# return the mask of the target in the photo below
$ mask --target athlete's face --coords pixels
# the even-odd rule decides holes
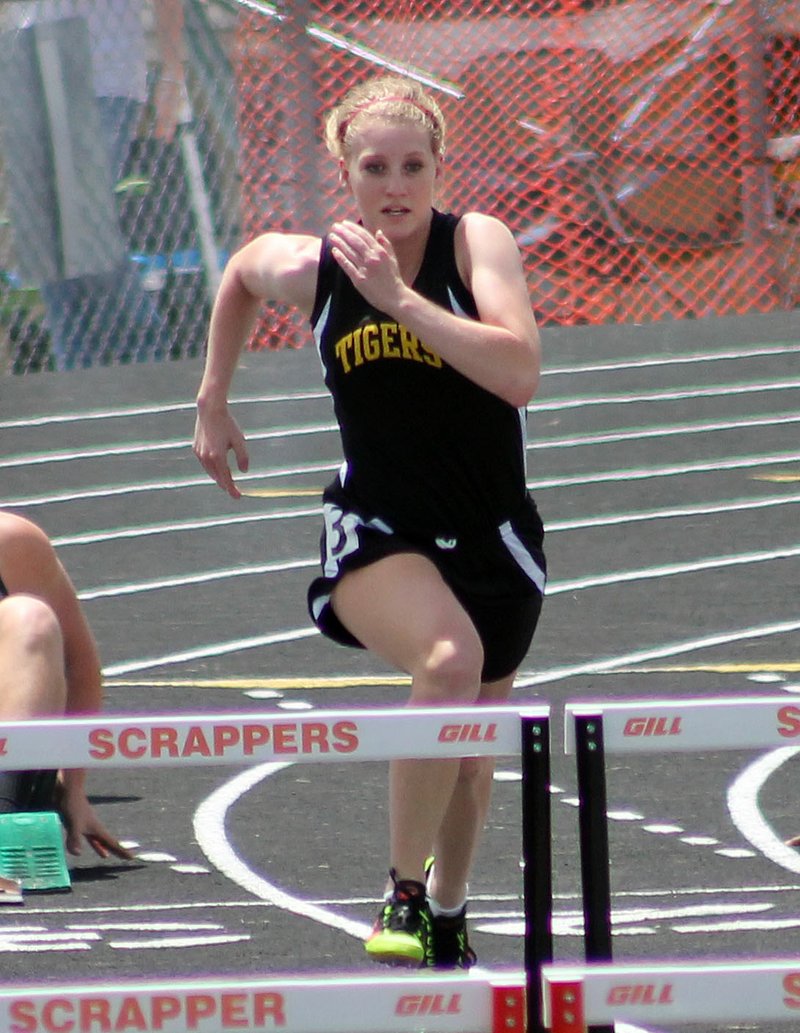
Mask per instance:
[[[399,240],[428,227],[436,180],[440,174],[441,162],[432,152],[429,132],[410,122],[369,119],[354,133],[348,157],[341,162],[341,179],[351,190],[366,228],[373,233],[380,229],[392,240]]]

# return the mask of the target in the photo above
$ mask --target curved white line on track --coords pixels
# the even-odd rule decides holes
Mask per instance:
[[[226,837],[225,822],[227,811],[238,799],[265,778],[291,765],[284,763],[267,763],[246,770],[220,787],[198,807],[194,817],[194,832],[198,843],[211,864],[236,884],[260,899],[298,915],[336,929],[361,940],[368,936],[370,925],[354,921],[329,909],[293,896],[268,881],[250,869],[235,852]]]
[[[369,924],[354,921],[330,909],[294,896],[255,872],[241,859],[227,840],[225,822],[226,813],[237,800],[264,779],[291,765],[286,763],[267,763],[244,771],[223,785],[200,804],[194,815],[193,826],[196,840],[209,862],[234,883],[264,901],[300,917],[304,917],[363,941],[370,932]],[[657,1033],[657,1031],[624,1023],[614,1023],[615,1033]]]
[[[769,777],[785,763],[800,752],[800,747],[784,747],[765,754],[744,769],[728,789],[727,802],[731,818],[741,833],[759,852],[779,866],[794,873],[800,873],[800,853],[795,849],[786,845],[776,834],[763,815],[759,803],[759,793]]]

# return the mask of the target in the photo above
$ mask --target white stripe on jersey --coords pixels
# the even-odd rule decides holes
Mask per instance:
[[[536,586],[540,593],[544,595],[546,580],[545,572],[540,568],[515,532],[509,520],[500,526],[499,530],[503,541],[514,559],[524,572]]]

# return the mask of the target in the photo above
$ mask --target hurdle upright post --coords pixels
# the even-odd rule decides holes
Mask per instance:
[[[526,977],[526,1026],[528,1033],[544,1032],[541,987],[541,968],[553,958],[552,933],[552,832],[550,798],[550,730],[549,717],[523,712],[521,716],[522,827],[523,887],[524,901],[524,962]]]
[[[579,834],[581,865],[585,957],[587,961],[612,961],[610,869],[603,720],[600,714],[576,714],[574,718],[579,806]],[[597,1033],[613,1033],[613,1026],[591,1027]]]

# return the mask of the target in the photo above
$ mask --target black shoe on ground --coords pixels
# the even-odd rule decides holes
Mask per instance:
[[[431,916],[432,932],[432,959],[431,967],[442,969],[469,969],[477,963],[477,956],[468,941],[466,915],[466,904],[456,916]]]

